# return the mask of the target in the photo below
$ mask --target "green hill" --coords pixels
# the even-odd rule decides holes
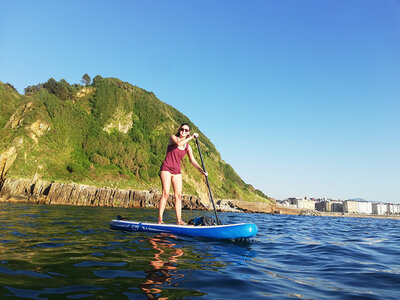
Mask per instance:
[[[35,176],[47,180],[123,188],[160,190],[159,169],[164,158],[169,137],[184,122],[191,124],[192,131],[201,133],[199,140],[215,198],[228,199],[239,199],[253,201],[268,201],[268,197],[242,180],[228,163],[224,162],[215,147],[187,117],[169,105],[162,102],[153,94],[119,79],[96,76],[91,85],[70,84],[64,80],[58,81],[51,78],[45,83],[27,87],[24,95],[20,95],[10,84],[0,83],[0,156],[3,175],[7,171],[6,177],[15,177],[30,178]],[[183,163],[184,185],[184,193],[207,198],[207,189],[201,174],[197,172],[185,157]],[[200,162],[194,142],[192,144],[196,158]]]

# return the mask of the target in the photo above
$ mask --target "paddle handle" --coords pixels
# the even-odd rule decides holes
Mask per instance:
[[[206,177],[206,181],[208,188],[210,199],[212,203],[213,207],[213,208],[217,222],[218,225],[222,225],[222,224],[219,219],[218,216],[213,198],[209,182],[208,177],[209,176],[204,176]],[[206,172],[206,170],[204,162],[202,155],[197,137],[195,137],[196,142],[200,157],[202,165],[203,171]]]

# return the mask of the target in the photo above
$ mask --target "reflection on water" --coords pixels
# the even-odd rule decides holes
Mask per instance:
[[[208,299],[255,299],[269,297],[276,299],[284,299],[296,297],[310,299],[342,298],[399,299],[400,265],[398,258],[400,254],[400,222],[396,220],[352,219],[229,213],[221,214],[223,223],[255,222],[260,231],[255,238],[249,241],[238,243],[175,236],[166,234],[128,233],[109,229],[108,222],[118,214],[141,221],[156,221],[156,210],[87,207],[28,205],[0,203],[0,299],[9,298],[52,299],[56,298],[83,299],[87,298],[110,299],[191,299],[204,297]],[[186,218],[196,217],[200,213],[185,211]],[[166,211],[166,219],[175,217],[173,211]]]
[[[139,286],[148,299],[168,299],[168,297],[159,297],[162,293],[164,285],[167,288],[172,286],[177,288],[179,285],[179,279],[183,279],[185,275],[178,272],[171,273],[172,271],[177,269],[178,258],[184,254],[183,250],[179,248],[173,248],[177,245],[165,239],[166,234],[160,234],[153,237],[149,237],[148,240],[155,251],[154,260],[150,260],[150,269],[146,270],[146,280]]]

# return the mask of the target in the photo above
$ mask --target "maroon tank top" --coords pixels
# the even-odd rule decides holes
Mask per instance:
[[[181,161],[188,151],[188,145],[187,143],[184,150],[179,149],[177,145],[173,144],[169,144],[171,145],[168,145],[166,157],[164,161],[161,166],[161,171],[168,171],[172,174],[176,175],[181,173]]]

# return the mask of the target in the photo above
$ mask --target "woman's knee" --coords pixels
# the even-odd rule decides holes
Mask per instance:
[[[163,190],[162,194],[161,199],[168,199],[169,195],[169,192]]]
[[[179,203],[182,199],[182,195],[180,193],[176,193],[174,194],[175,202],[179,201]]]

